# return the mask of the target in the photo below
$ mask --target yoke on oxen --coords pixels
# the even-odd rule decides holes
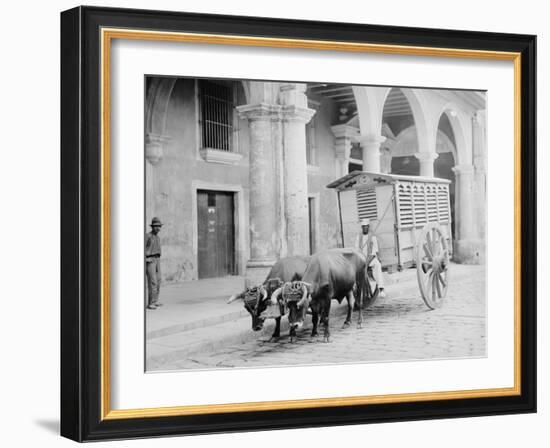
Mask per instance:
[[[285,313],[290,303],[292,302],[296,303],[299,308],[305,305],[307,306],[307,297],[308,295],[307,288],[304,282],[301,281],[285,282],[281,287],[274,292],[272,296],[272,303],[278,302],[284,307]]]
[[[274,292],[271,299],[272,305],[278,303],[281,307],[283,314],[288,314],[290,329],[290,338],[292,342],[296,336],[296,329],[302,326],[309,306],[308,293],[308,289],[305,283],[301,281],[294,281],[290,282],[286,282]]]

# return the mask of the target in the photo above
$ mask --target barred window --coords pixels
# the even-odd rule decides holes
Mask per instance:
[[[234,92],[231,84],[217,81],[205,80],[199,80],[199,87],[201,131],[201,147],[229,152],[233,151]]]

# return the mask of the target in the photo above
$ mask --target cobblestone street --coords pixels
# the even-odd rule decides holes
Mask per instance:
[[[294,344],[290,342],[286,328],[281,331],[282,337],[276,342],[269,342],[269,334],[259,335],[241,343],[236,343],[188,354],[165,362],[148,362],[148,370],[170,370],[270,366],[387,361],[444,358],[479,357],[486,355],[486,327],[485,276],[483,268],[478,266],[461,266],[455,265],[445,304],[438,310],[430,311],[422,300],[415,280],[387,286],[388,297],[381,299],[372,307],[364,313],[363,329],[356,328],[356,312],[352,326],[344,329],[342,325],[345,319],[345,301],[340,307],[335,300],[331,312],[331,342],[323,343],[322,328],[319,337],[310,338],[311,322],[309,315]]]

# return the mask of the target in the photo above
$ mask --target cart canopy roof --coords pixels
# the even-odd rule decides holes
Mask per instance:
[[[398,182],[438,183],[443,183],[448,184],[452,182],[447,179],[417,176],[397,175],[363,171],[354,171],[334,181],[327,185],[327,188],[335,188],[341,190],[365,186],[366,187],[388,184],[392,184]]]

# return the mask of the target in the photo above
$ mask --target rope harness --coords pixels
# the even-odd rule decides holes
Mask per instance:
[[[259,304],[261,297],[261,287],[257,286],[252,287],[248,287],[244,294],[244,299],[245,306],[253,310],[257,314]]]
[[[294,302],[292,301],[298,302],[302,298],[303,292],[303,286],[302,282],[297,281],[295,282],[291,282],[284,284],[282,292],[282,296],[285,302]]]
[[[251,310],[256,317],[260,317],[261,313],[263,318],[276,318],[281,316],[284,312],[283,306],[279,304],[273,305],[268,301],[264,310],[260,311],[260,305],[263,297],[262,290],[270,291],[273,292],[273,288],[277,287],[282,283],[280,279],[270,279],[268,282],[267,287],[262,285],[258,286],[248,287],[245,291],[243,299],[245,306]]]

